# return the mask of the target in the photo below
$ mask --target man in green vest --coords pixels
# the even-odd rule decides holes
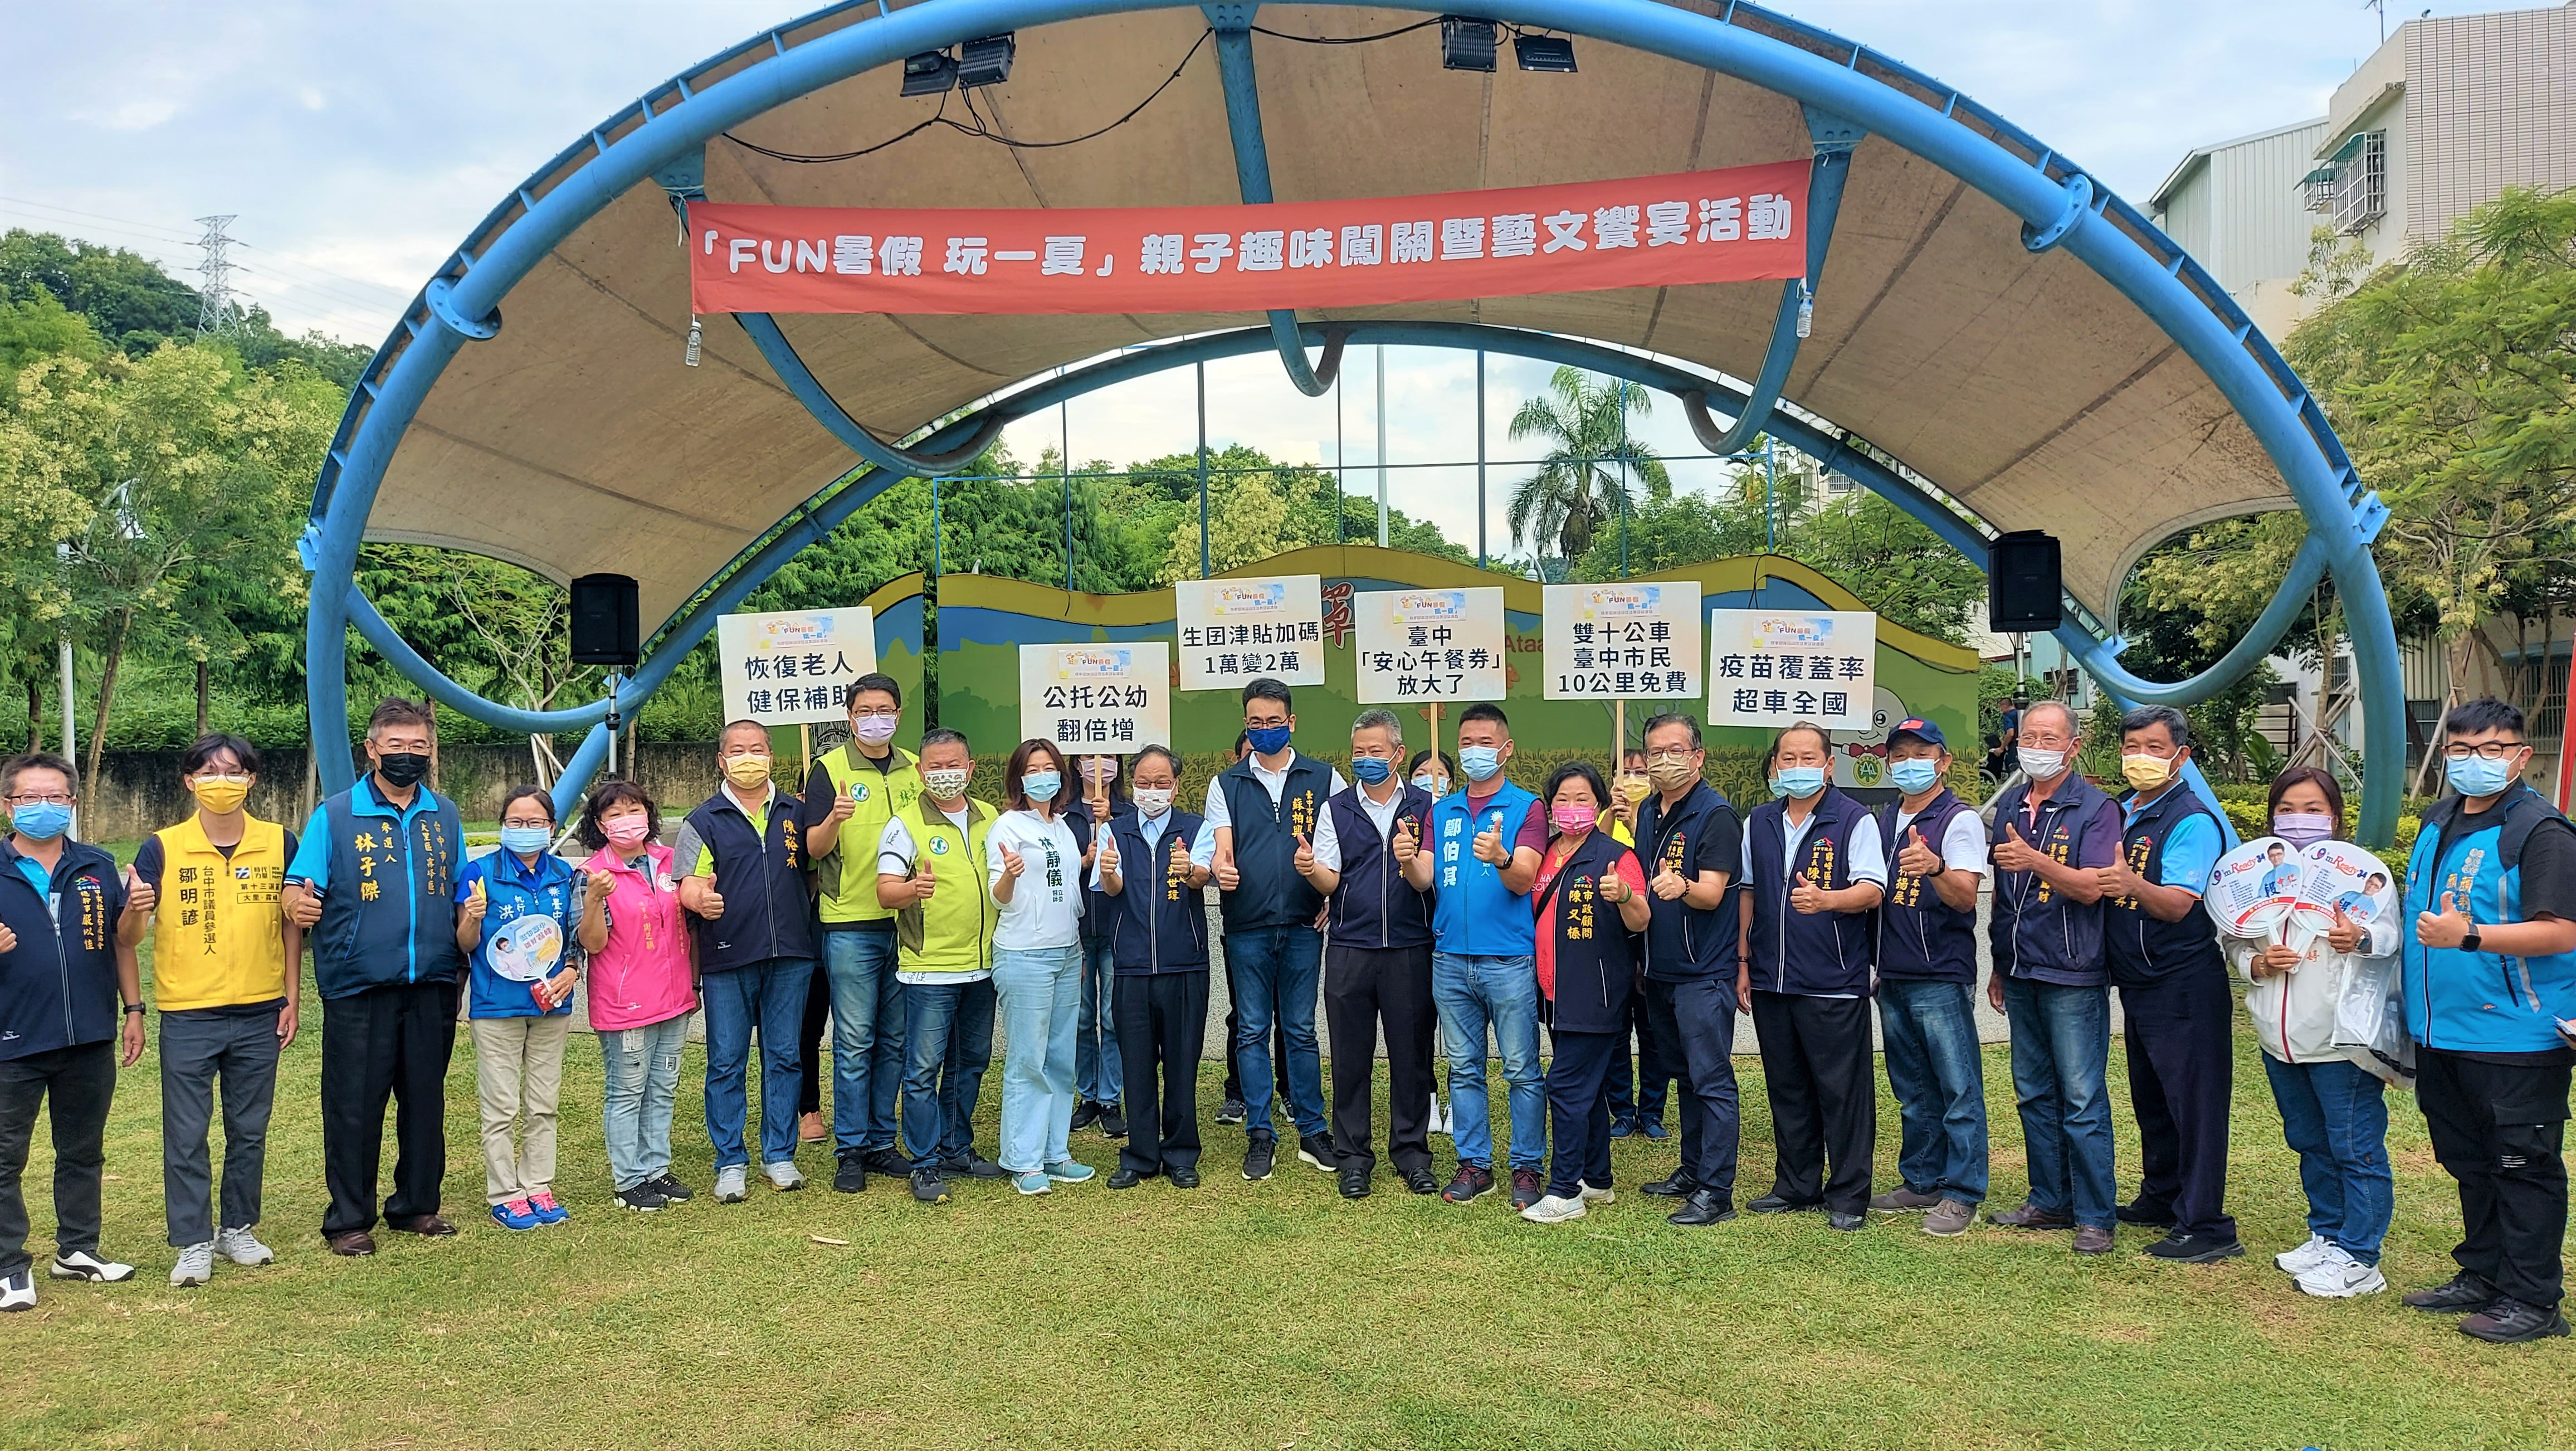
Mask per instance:
[[[832,1187],[845,1194],[864,1191],[870,1170],[902,1177],[910,1165],[896,1149],[896,1108],[906,1034],[904,987],[896,969],[895,912],[877,900],[877,845],[889,820],[914,808],[922,792],[919,758],[893,744],[901,718],[900,686],[884,673],[869,673],[854,682],[847,697],[852,737],[814,762],[803,799],[807,848],[819,879],[824,971],[832,1022],[832,1129],[838,1163]]]
[[[946,1172],[997,1178],[1002,1171],[972,1153],[972,1120],[982,1076],[989,1066],[996,1002],[991,979],[994,932],[1000,916],[981,865],[996,810],[966,797],[972,762],[963,733],[943,728],[925,732],[919,763],[923,789],[911,807],[888,819],[878,838],[876,900],[896,916],[897,977],[902,984],[906,1051],[902,1122],[914,1198],[923,1203],[944,1202]]]

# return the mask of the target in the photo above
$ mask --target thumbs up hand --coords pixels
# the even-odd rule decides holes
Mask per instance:
[[[1399,864],[1408,864],[1414,860],[1419,851],[1419,833],[1413,818],[1401,815],[1396,822],[1391,844],[1393,855]]]
[[[2338,953],[2350,953],[2360,949],[2366,930],[2359,924],[2352,921],[2338,904],[2333,910],[2333,923],[2327,935],[2330,946]]]
[[[1118,871],[1120,867],[1120,858],[1113,835],[1103,827],[1096,838],[1095,863],[1104,874]]]
[[[1799,876],[1789,892],[1789,903],[1793,909],[1804,915],[1814,915],[1827,909],[1823,890],[1809,877]]]
[[[1021,855],[1006,845],[999,847],[1002,864],[1002,876],[1007,880],[1015,880],[1021,876],[1025,869],[1025,862]]]
[[[930,900],[934,894],[936,883],[934,870],[930,861],[925,857],[919,861],[913,883],[916,903]]]
[[[462,907],[463,916],[467,921],[479,924],[485,917],[488,907],[488,899],[483,882],[478,880],[474,885],[469,897]]]
[[[845,822],[851,818],[855,811],[856,800],[854,795],[849,792],[838,792],[834,796],[828,815],[828,821],[835,825]]]
[[[1993,853],[1994,864],[1999,870],[2020,872],[2034,870],[2042,854],[2024,839],[2019,832],[2017,824],[2008,824],[2006,838],[1994,846]]]
[[[1240,883],[1240,876],[1231,846],[1219,848],[1214,861],[1213,876],[1222,891],[1235,891]]]
[[[1666,863],[1649,883],[1651,892],[1659,899],[1666,901],[1680,900],[1687,891],[1689,883],[1670,865]]]
[[[150,915],[157,903],[157,890],[152,882],[140,878],[129,865],[125,870],[126,899],[125,914],[141,917]]]
[[[1909,826],[1906,841],[1901,847],[1898,856],[1898,867],[1902,874],[1917,878],[1927,878],[1941,870],[1943,865],[1941,856],[1929,847],[1923,837],[1919,826]]]
[[[1493,813],[1487,826],[1475,836],[1473,843],[1474,854],[1480,860],[1497,867],[1510,865],[1511,855],[1502,842],[1501,812]]]
[[[2419,944],[2435,948],[2454,948],[2461,945],[2474,924],[2461,910],[2455,893],[2445,891],[2441,900],[2441,912],[2419,912],[2416,925]]]
[[[322,892],[305,883],[289,882],[281,892],[280,899],[286,914],[299,928],[310,929],[318,922],[322,913]]]
[[[1179,839],[1176,833],[1169,849],[1167,870],[1174,882],[1186,882],[1192,874],[1192,865],[1188,844]]]
[[[1311,874],[1317,867],[1312,845],[1308,837],[1301,833],[1292,835],[1297,847],[1292,857],[1292,866],[1301,876]]]

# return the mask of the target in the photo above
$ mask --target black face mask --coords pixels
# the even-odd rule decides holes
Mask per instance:
[[[377,756],[377,772],[387,784],[397,789],[407,789],[419,783],[428,774],[431,758],[427,753],[409,752],[385,752]]]

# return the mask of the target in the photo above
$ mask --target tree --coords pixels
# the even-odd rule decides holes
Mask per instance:
[[[1582,370],[1568,366],[1554,371],[1547,395],[1527,399],[1516,410],[1506,431],[1510,439],[1535,438],[1549,445],[1537,472],[1512,487],[1506,518],[1514,540],[1535,551],[1544,567],[1551,544],[1563,563],[1580,559],[1589,549],[1603,521],[1630,507],[1632,500],[1625,478],[1632,474],[1651,489],[1669,493],[1669,477],[1653,449],[1627,436],[1626,415],[1648,416],[1652,405],[1646,390],[1622,380],[1595,382]]]

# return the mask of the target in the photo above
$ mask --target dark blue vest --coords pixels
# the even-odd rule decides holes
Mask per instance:
[[[376,796],[370,776],[324,802],[329,855],[322,914],[313,934],[317,990],[326,1001],[383,986],[455,980],[463,968],[463,954],[456,944],[453,893],[462,858],[462,822],[453,801],[419,786],[431,804],[401,820]]]
[[[1534,893],[1532,910],[1542,912],[1551,902],[1554,908],[1554,991],[1550,1021],[1553,1031],[1624,1035],[1637,966],[1634,942],[1615,905],[1601,898],[1598,885],[1630,851],[1605,831],[1594,830],[1552,881],[1544,898]]]
[[[2408,1027],[2416,1043],[2457,1052],[2545,1052],[2560,1046],[2554,1023],[2576,1014],[2576,954],[2536,957],[2511,957],[2482,944],[2482,950],[2426,948],[2411,928],[2418,913],[2439,910],[2444,893],[2453,895],[2463,913],[2482,926],[2529,920],[2522,892],[2521,862],[2535,830],[2567,831],[2566,819],[2528,784],[2518,783],[2484,813],[2467,815],[2457,794],[2447,795],[2426,812],[2409,861],[2403,905],[2402,991]]]
[[[1895,825],[1901,803],[1890,803],[1878,819],[1887,861],[1888,890],[1880,909],[1876,942],[1876,966],[1881,977],[1974,983],[1976,974],[1975,909],[1960,911],[1945,904],[1929,880],[1903,874],[1896,865],[1903,842]],[[1974,810],[1943,788],[1907,826],[1908,832],[1918,832],[1937,855],[1955,817]]]
[[[1652,979],[1670,981],[1717,977],[1732,980],[1738,965],[1740,924],[1739,862],[1730,859],[1720,867],[1730,881],[1718,907],[1700,908],[1649,896],[1652,914],[1645,940],[1646,974]],[[1641,863],[1649,881],[1668,867],[1689,881],[1696,878],[1702,842],[1713,832],[1721,830],[1736,811],[1723,795],[1703,782],[1695,784],[1667,816],[1660,793],[1650,797],[1639,808],[1637,831]]]
[[[111,854],[97,846],[67,840],[50,879],[51,895],[59,898],[59,918],[16,864],[17,853],[5,838],[0,838],[0,921],[17,937],[14,949],[0,955],[0,1062],[116,1038],[121,1023],[115,933],[126,902],[122,877]]]
[[[2103,905],[2072,902],[2033,872],[2006,871],[1995,868],[1989,936],[1995,968],[2007,975],[2071,986],[2099,986],[2106,982]],[[1990,845],[2005,841],[2007,828],[2018,829],[2030,844],[2061,862],[2076,862],[2084,830],[2102,812],[2118,810],[2106,795],[2071,771],[2039,809],[2036,824],[2025,820],[2022,808],[2029,792],[2027,782],[2010,788],[1996,800],[1988,833]]]
[[[715,891],[724,898],[725,913],[713,922],[690,914],[698,936],[701,972],[710,973],[738,969],[770,959],[816,959],[816,903],[808,888],[801,829],[796,824],[800,804],[795,797],[778,793],[768,808],[765,835],[755,835],[750,820],[721,786],[715,795],[691,812],[686,820],[713,857]],[[696,864],[681,863],[684,872]]]
[[[2104,899],[2105,948],[2110,980],[2119,985],[2147,985],[2190,970],[2224,975],[2225,965],[2214,925],[2205,911],[2192,910],[2179,922],[2164,922],[2148,912],[2137,898],[2124,896]],[[2125,823],[2122,850],[2130,868],[2149,883],[2162,883],[2162,853],[2167,836],[2188,818],[2212,814],[2186,783],[2177,782]]]
[[[1193,889],[1173,877],[1168,862],[1173,841],[1194,842],[1203,822],[1201,816],[1174,808],[1168,815],[1164,831],[1148,846],[1138,813],[1130,811],[1112,815],[1123,888],[1118,895],[1099,894],[1105,934],[1111,939],[1115,970],[1120,976],[1207,971],[1209,964],[1206,915],[1202,889]]]
[[[1807,995],[1846,994],[1865,996],[1871,992],[1871,928],[1864,915],[1836,912],[1802,913],[1789,906],[1790,877],[1784,869],[1787,840],[1784,801],[1774,800],[1755,807],[1746,826],[1752,869],[1751,984],[1756,990]],[[1851,885],[1851,830],[1868,813],[1856,800],[1829,784],[1816,806],[1799,848],[1798,875],[1827,890],[1841,890]]]
[[[1423,947],[1433,943],[1432,896],[1416,889],[1404,878],[1401,866],[1359,800],[1360,787],[1353,785],[1330,797],[1325,808],[1331,813],[1341,860],[1339,883],[1330,900],[1329,942],[1337,945],[1375,950]],[[1434,802],[1428,793],[1408,784],[1401,789],[1397,822],[1411,819],[1422,851],[1433,850],[1429,816]]]
[[[1254,777],[1249,755],[1219,777],[1231,820],[1234,860],[1239,876],[1238,889],[1220,893],[1223,922],[1229,931],[1285,926],[1311,926],[1323,899],[1293,867],[1297,835],[1310,836],[1331,786],[1328,766],[1300,753],[1293,756],[1279,799],[1275,803],[1264,785]]]

